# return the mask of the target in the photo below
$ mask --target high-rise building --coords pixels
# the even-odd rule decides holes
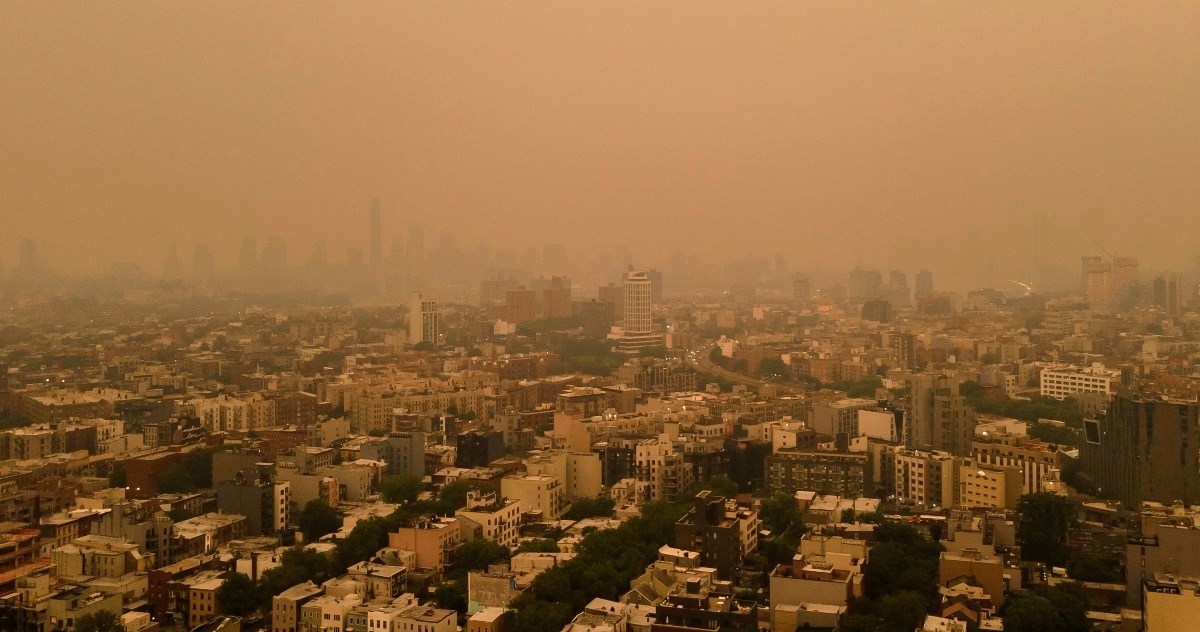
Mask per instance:
[[[646,348],[661,346],[663,342],[662,333],[654,333],[652,314],[652,298],[650,277],[646,272],[629,270],[624,281],[622,297],[624,316],[619,336],[612,336],[617,339],[621,352],[633,353]]]
[[[1112,307],[1123,309],[1128,307],[1137,277],[1138,271],[1138,260],[1134,257],[1114,257],[1112,261],[1111,292]]]
[[[865,302],[862,307],[861,316],[863,320],[885,323],[890,322],[891,309],[891,305],[888,300],[878,299],[873,299]]]
[[[895,358],[897,368],[904,369],[911,369],[915,368],[916,351],[916,338],[915,334],[904,332],[898,332],[891,335],[890,341],[890,345]]]
[[[410,301],[409,316],[409,344],[427,343],[437,345],[438,343],[440,322],[436,301],[424,297],[419,293],[415,293]]]
[[[882,274],[877,270],[864,270],[859,267],[850,272],[848,288],[850,300],[859,300],[879,298],[882,292]]]
[[[662,302],[664,294],[663,281],[663,275],[660,270],[652,269],[647,272],[650,281],[651,295],[651,299],[654,304],[658,304]]]
[[[598,302],[611,304],[614,317],[619,320],[624,318],[624,288],[612,283],[598,287]]]
[[[651,283],[648,273],[639,271],[630,271],[626,276],[624,283],[623,298],[624,315],[623,322],[623,328],[626,333],[635,334],[649,334],[652,330],[652,302]]]
[[[196,245],[193,257],[193,268],[192,266],[193,280],[197,283],[202,285],[212,282],[215,269],[215,265],[214,258],[208,246],[204,244]]]
[[[370,229],[369,262],[370,270],[372,275],[380,275],[382,262],[381,208],[379,198],[372,199],[370,214]]]
[[[1136,394],[1118,393],[1111,402],[1107,414],[1096,420],[1084,420],[1084,441],[1081,447],[1081,468],[1095,483],[1098,495],[1119,500],[1129,509],[1138,509],[1143,501],[1155,501],[1170,504],[1179,500],[1186,506],[1200,502],[1200,453],[1197,449],[1200,438],[1200,403],[1189,400],[1176,400],[1154,394]]]
[[[1178,316],[1181,312],[1183,303],[1182,298],[1182,288],[1178,273],[1169,272],[1158,276],[1154,282],[1154,305],[1159,308],[1169,317]]]
[[[915,279],[915,294],[918,298],[932,295],[934,291],[933,279],[932,274],[929,270],[923,269],[916,274]]]
[[[258,265],[258,252],[256,240],[252,237],[245,237],[242,242],[239,253],[238,266],[237,271],[243,275],[250,275],[256,273]]]
[[[1048,233],[1047,226],[1049,215],[1043,211],[1034,215],[1033,240],[1033,269],[1032,284],[1036,291],[1044,291],[1048,276],[1047,271]]]
[[[1088,273],[1091,268],[1102,265],[1103,261],[1102,257],[1098,256],[1083,256],[1081,259],[1081,271],[1079,291],[1086,294],[1088,287]]]
[[[793,281],[793,300],[798,305],[802,305],[808,303],[811,299],[811,286],[809,278],[803,275],[798,275]]]
[[[171,281],[182,280],[184,276],[183,265],[176,246],[172,245],[166,262],[164,266],[163,279]]]
[[[905,443],[909,448],[925,450],[939,450],[962,456],[970,454],[975,422],[974,410],[959,393],[958,383],[953,377],[941,375],[917,374],[910,381],[905,413]]]
[[[287,266],[287,250],[286,243],[279,237],[272,237],[262,252],[260,259],[260,264],[262,272],[270,275],[277,276],[285,274]]]
[[[1113,268],[1111,263],[1103,261],[1101,257],[1083,257],[1082,263],[1083,267],[1082,272],[1084,291],[1091,309],[1098,312],[1107,312],[1111,310],[1113,303]]]
[[[893,305],[900,307],[908,307],[911,302],[911,297],[909,289],[907,275],[904,271],[898,270],[892,270],[889,276],[889,279],[883,289],[883,298]]]

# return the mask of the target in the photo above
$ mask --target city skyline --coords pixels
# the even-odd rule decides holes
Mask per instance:
[[[710,5],[683,13],[666,6],[626,5],[629,14],[597,8],[514,5],[499,13],[446,5],[375,5],[365,17],[318,5],[296,8],[228,4],[219,12],[189,5],[163,6],[118,18],[88,9],[10,4],[0,9],[0,88],[14,97],[0,126],[1,215],[0,263],[11,268],[21,238],[30,238],[65,271],[93,271],[123,260],[157,272],[173,244],[183,254],[205,243],[218,262],[234,257],[243,236],[279,237],[298,261],[320,240],[335,261],[350,247],[369,253],[363,216],[373,197],[384,205],[383,250],[422,224],[431,247],[443,233],[455,232],[461,247],[554,243],[582,252],[623,247],[646,265],[663,267],[672,250],[709,252],[717,262],[783,251],[796,271],[929,267],[950,287],[966,288],[990,275],[1032,276],[1036,261],[1072,270],[1078,257],[1103,251],[1140,257],[1144,269],[1187,271],[1196,252],[1187,236],[1198,232],[1196,85],[1189,73],[1200,64],[1200,9],[1186,5],[1151,12],[1109,5],[1081,13],[1054,4],[966,5],[918,11],[879,5],[868,11],[783,3],[755,12]],[[1034,254],[1035,217],[1044,217],[1045,250]],[[108,36],[128,44],[106,47]]]

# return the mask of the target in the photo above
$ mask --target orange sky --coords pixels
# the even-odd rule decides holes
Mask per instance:
[[[45,255],[65,270],[105,269],[113,260],[133,260],[157,273],[171,243],[186,254],[203,241],[229,266],[244,235],[283,236],[294,261],[306,259],[315,239],[328,239],[334,258],[351,245],[365,248],[369,199],[384,199],[385,250],[415,222],[424,223],[429,242],[452,229],[463,245],[546,239],[589,250],[621,243],[650,265],[663,260],[669,249],[698,247],[732,257],[751,251],[784,251],[795,268],[928,267],[965,277],[980,274],[989,258],[1003,274],[1027,270],[1033,212],[1055,213],[1055,237],[1065,266],[1103,243],[1110,251],[1142,257],[1144,268],[1188,265],[1200,246],[1200,3],[1083,2],[843,3],[790,1],[741,3],[292,2],[2,3],[0,22],[0,264],[11,267],[20,238],[34,238]]]

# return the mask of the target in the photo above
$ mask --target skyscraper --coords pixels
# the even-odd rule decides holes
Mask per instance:
[[[929,296],[933,294],[934,290],[932,273],[928,269],[923,269],[916,274],[915,279],[915,294],[917,298]]]
[[[651,280],[646,272],[638,271],[629,271],[624,282],[623,303],[624,309],[623,328],[626,333],[633,334],[646,334],[651,332],[652,324],[652,301]]]
[[[410,301],[409,314],[409,344],[415,344],[426,343],[434,345],[438,344],[440,321],[436,301],[424,297],[419,293],[414,293]]]
[[[1168,272],[1158,276],[1154,282],[1154,303],[1169,317],[1179,316],[1182,308],[1182,288],[1178,273]]]
[[[793,281],[793,300],[798,305],[802,305],[808,303],[811,299],[811,286],[809,278],[803,275],[798,275]]]
[[[1103,261],[1101,257],[1083,257],[1083,265],[1082,274],[1084,285],[1084,291],[1091,309],[1097,312],[1108,312],[1113,306],[1113,272],[1111,263]]]
[[[381,234],[381,217],[380,200],[376,198],[372,200],[370,214],[370,230],[369,261],[370,271],[373,276],[378,276],[381,272],[382,255]]]
[[[661,271],[652,269],[647,273],[650,281],[651,297],[652,302],[656,304],[660,303],[663,299],[663,276]]]
[[[850,300],[860,300],[880,298],[882,294],[882,274],[877,270],[864,270],[857,266],[856,269],[850,272],[848,288]]]
[[[1131,300],[1138,271],[1138,259],[1134,257],[1112,257],[1111,296],[1112,308],[1124,309],[1128,307]]]
[[[192,271],[193,279],[197,284],[204,285],[212,282],[215,269],[215,265],[214,258],[209,248],[206,244],[199,244],[194,250]]]
[[[623,318],[620,336],[616,336],[620,351],[627,353],[635,353],[642,349],[663,345],[662,334],[653,332],[651,279],[646,272],[630,270],[626,276],[623,287]]]

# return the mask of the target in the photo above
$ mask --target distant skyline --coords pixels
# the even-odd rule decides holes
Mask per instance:
[[[186,269],[198,244],[207,244],[221,270],[233,267],[247,234],[262,248],[278,236],[292,265],[309,260],[319,240],[333,263],[352,247],[370,258],[370,200],[380,197],[382,258],[421,224],[428,250],[452,231],[461,250],[541,251],[544,243],[562,243],[569,266],[592,260],[597,250],[622,248],[643,267],[666,267],[676,249],[716,263],[783,254],[790,270],[839,278],[855,267],[933,271],[939,287],[959,288],[1032,273],[1034,214],[1049,213],[1047,263],[1069,273],[1085,253],[1137,256],[1144,270],[1194,270],[1200,231],[1200,41],[1200,4],[1095,5],[1032,2],[923,5],[776,3],[457,4],[453,3],[257,4],[219,3],[98,5],[0,4],[0,88],[6,96],[0,143],[0,269],[12,270],[23,238],[35,240],[42,255],[67,272],[99,274],[126,260],[160,276],[173,246]]]

